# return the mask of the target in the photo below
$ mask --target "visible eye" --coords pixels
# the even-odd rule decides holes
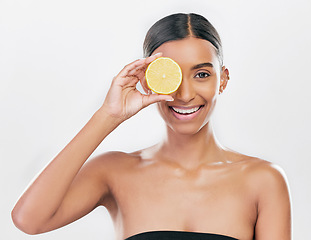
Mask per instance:
[[[196,78],[206,78],[210,76],[210,74],[206,72],[200,72],[196,74],[195,77]]]

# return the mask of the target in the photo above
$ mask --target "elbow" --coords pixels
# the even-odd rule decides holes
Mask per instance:
[[[31,235],[35,235],[41,233],[37,227],[35,225],[33,219],[30,218],[32,217],[28,217],[21,213],[17,210],[14,208],[11,213],[11,217],[14,224],[18,229],[27,234]]]

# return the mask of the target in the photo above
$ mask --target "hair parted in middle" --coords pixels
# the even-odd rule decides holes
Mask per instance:
[[[177,40],[181,40],[189,37],[193,37],[206,40],[210,42],[214,46],[219,60],[220,66],[224,65],[223,64],[223,53],[221,40],[219,35],[217,31],[211,23],[204,17],[198,14],[192,13],[187,14],[183,13],[177,13],[165,17],[156,22],[149,30],[146,35],[143,46],[144,53],[144,57],[149,57],[159,47],[166,42]]]

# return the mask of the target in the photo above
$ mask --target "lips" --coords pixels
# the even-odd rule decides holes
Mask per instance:
[[[199,107],[187,108],[185,108],[171,107],[172,110],[180,114],[191,114],[199,110],[201,106],[197,106]]]
[[[201,106],[182,107],[172,106],[170,106],[168,107],[172,110],[171,111],[176,118],[180,120],[191,120],[195,118],[199,113],[201,109],[204,105],[199,105]]]

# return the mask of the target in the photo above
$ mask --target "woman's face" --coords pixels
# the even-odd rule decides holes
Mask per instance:
[[[217,97],[219,93],[220,84],[225,87],[228,76],[228,71],[225,67],[221,67],[214,46],[209,42],[205,40],[190,37],[188,38],[164,43],[153,52],[153,54],[162,52],[164,57],[169,57],[176,61],[181,66],[183,77],[182,82],[178,90],[170,95],[174,98],[174,102],[162,102],[158,103],[159,112],[169,128],[182,134],[194,134],[207,124],[215,106]]]

